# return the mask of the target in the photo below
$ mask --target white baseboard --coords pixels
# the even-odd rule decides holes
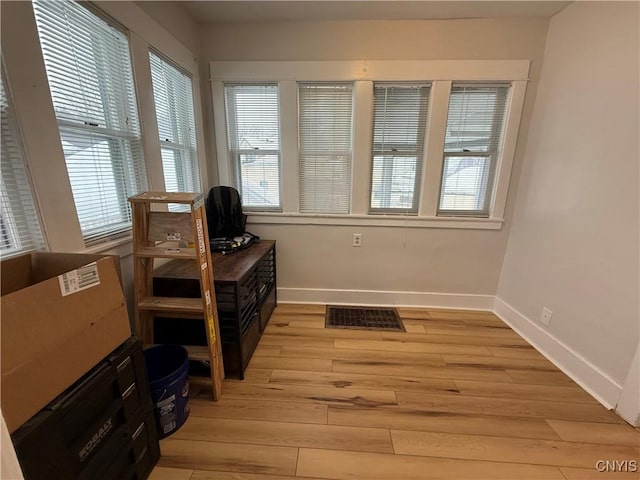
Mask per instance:
[[[598,368],[568,346],[557,339],[549,332],[496,296],[493,311],[499,317],[562,371],[571,378],[609,410],[614,409],[623,388]]]
[[[407,306],[477,310],[483,310],[492,311],[494,295],[455,294],[428,292],[382,291],[360,290],[325,289],[291,288],[279,287],[277,291],[279,303],[301,303],[320,304],[353,305],[400,306]]]

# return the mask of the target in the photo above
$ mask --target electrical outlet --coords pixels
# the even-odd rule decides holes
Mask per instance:
[[[548,326],[550,323],[551,318],[552,314],[552,311],[545,307],[543,307],[541,315],[540,320],[543,324]]]
[[[362,245],[362,234],[360,233],[354,233],[353,235],[353,239],[352,246],[355,247],[361,247]]]

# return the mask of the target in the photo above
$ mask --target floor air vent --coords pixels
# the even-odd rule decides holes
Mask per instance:
[[[379,307],[336,306],[327,306],[326,320],[325,324],[327,328],[340,328],[391,331],[406,331],[395,308]]]

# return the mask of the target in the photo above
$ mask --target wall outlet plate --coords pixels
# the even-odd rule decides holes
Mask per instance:
[[[355,247],[361,247],[362,245],[362,234],[360,233],[354,233],[353,235],[353,239],[352,246]]]
[[[540,320],[543,324],[548,326],[550,323],[551,318],[552,314],[552,311],[545,307],[543,307],[541,315]]]

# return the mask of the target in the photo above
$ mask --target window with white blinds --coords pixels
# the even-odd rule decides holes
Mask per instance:
[[[445,143],[442,181],[438,215],[466,215],[489,216],[495,169],[502,142],[502,137],[506,106],[510,87],[506,84],[479,85],[475,84],[453,84],[450,97]]]
[[[52,98],[59,129],[72,191],[81,228],[87,246],[130,233],[131,213],[127,198],[146,189],[146,177],[127,34],[76,2],[64,1],[34,1],[34,10]]]
[[[308,84],[300,83],[299,88],[299,195],[300,213],[322,213],[349,214],[350,206],[352,150],[353,84]]]
[[[166,192],[197,192],[201,191],[197,158],[192,81],[190,77],[155,53],[150,51],[150,60],[155,108],[160,142]]]
[[[38,249],[44,246],[39,220],[25,166],[25,159],[13,110],[6,91],[4,73],[3,68],[0,86],[0,125],[1,155],[0,160],[1,172],[0,195],[0,256],[5,257]]]
[[[426,85],[392,84],[374,84],[374,129],[372,151],[372,167],[370,213],[394,213],[417,214],[420,191],[425,135],[430,87]]]
[[[241,194],[243,207],[248,210],[281,210],[280,195],[280,171],[281,155],[280,148],[279,93],[277,84],[245,85],[230,85],[225,85],[226,113],[229,151],[234,170],[236,185]]]

